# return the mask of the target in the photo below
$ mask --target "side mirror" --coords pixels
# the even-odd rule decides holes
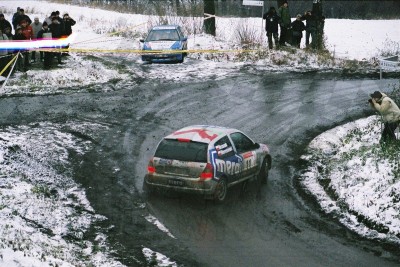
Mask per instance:
[[[260,148],[260,144],[256,143],[254,145],[255,150],[256,149]]]
[[[142,43],[144,43],[144,39],[142,39],[138,40]]]
[[[187,41],[188,39],[189,38],[186,37],[182,38],[182,41]]]

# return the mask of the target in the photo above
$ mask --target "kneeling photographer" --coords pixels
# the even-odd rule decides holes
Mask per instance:
[[[396,140],[395,131],[400,121],[400,110],[396,103],[384,93],[377,91],[370,95],[371,98],[368,101],[372,108],[379,112],[382,118],[384,123],[384,127],[380,141],[381,143]]]

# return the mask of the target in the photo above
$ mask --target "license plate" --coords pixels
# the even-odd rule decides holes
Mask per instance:
[[[184,185],[184,181],[181,180],[171,179],[169,181],[168,179],[168,183],[169,185],[178,186],[182,186]]]

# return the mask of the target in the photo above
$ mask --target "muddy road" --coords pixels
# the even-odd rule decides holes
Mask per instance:
[[[145,81],[135,86],[129,81],[123,82],[108,92],[94,92],[37,96],[16,96],[0,98],[0,125],[20,125],[42,121],[89,121],[106,125],[106,129],[93,135],[80,132],[73,132],[77,137],[94,142],[94,149],[82,156],[71,155],[70,159],[74,164],[74,179],[86,188],[87,196],[96,212],[109,218],[95,227],[94,231],[101,229],[109,236],[110,245],[115,251],[115,256],[123,263],[129,266],[145,266],[142,248],[150,248],[167,256],[179,265],[196,266],[398,266],[400,257],[393,247],[364,239],[347,230],[333,218],[323,215],[316,207],[314,202],[297,187],[296,176],[301,165],[300,156],[309,142],[317,135],[327,129],[372,114],[367,104],[368,94],[391,82],[368,79],[341,79],[335,74],[308,73],[304,74],[284,74],[252,73],[245,68],[233,78],[192,83],[165,83],[161,80]],[[270,145],[273,163],[267,184],[258,189],[254,183],[244,195],[237,186],[232,188],[225,203],[218,204],[185,194],[148,196],[142,190],[142,184],[148,160],[159,140],[165,135],[179,128],[194,124],[211,124],[237,128],[247,133],[255,140]],[[145,219],[150,214],[156,218],[171,232],[172,238]],[[155,68],[150,65],[143,68]]]

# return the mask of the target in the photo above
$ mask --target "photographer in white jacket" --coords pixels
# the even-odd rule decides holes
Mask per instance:
[[[400,121],[400,110],[396,103],[384,93],[377,91],[370,95],[371,99],[368,100],[372,108],[379,112],[382,117],[384,123],[384,127],[381,138],[380,142],[385,142],[389,141],[396,140],[395,129],[397,128]]]

